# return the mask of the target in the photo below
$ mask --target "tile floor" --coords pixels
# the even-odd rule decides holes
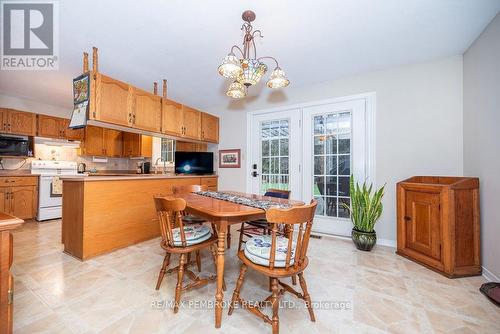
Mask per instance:
[[[158,239],[152,240],[83,262],[63,254],[60,242],[61,221],[53,221],[40,224],[29,222],[14,233],[14,263],[12,268],[15,278],[14,333],[200,333],[271,333],[271,328],[245,310],[237,309],[230,318],[224,311],[222,329],[216,330],[213,325],[214,312],[206,306],[199,308],[202,301],[214,301],[214,283],[185,293],[181,299],[190,303],[174,315],[171,309],[161,307],[161,302],[173,300],[176,277],[172,274],[165,277],[159,292],[154,289],[163,254]],[[317,323],[311,323],[302,302],[289,295],[285,295],[284,301],[296,302],[295,307],[280,310],[281,333],[500,333],[500,309],[491,304],[477,291],[484,279],[480,277],[450,280],[394,254],[394,249],[378,246],[370,253],[357,251],[349,240],[324,238],[311,240],[309,256],[312,261],[305,274],[313,301],[321,302],[323,306],[315,310]],[[242,290],[242,296],[251,300],[261,300],[268,295],[266,278],[250,271]],[[230,298],[239,269],[234,243],[226,259],[226,279],[228,290],[225,295],[226,301]],[[213,264],[207,251],[203,259],[203,276],[213,273]]]

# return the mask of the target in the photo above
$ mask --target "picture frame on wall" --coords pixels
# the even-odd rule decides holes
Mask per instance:
[[[241,150],[239,149],[228,149],[226,150],[219,150],[219,168],[240,168],[241,166]]]

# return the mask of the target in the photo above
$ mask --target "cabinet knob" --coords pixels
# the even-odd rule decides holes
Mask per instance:
[[[412,218],[408,216],[404,216],[404,220],[407,221],[411,221]]]

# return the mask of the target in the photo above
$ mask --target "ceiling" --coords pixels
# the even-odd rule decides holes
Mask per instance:
[[[217,74],[217,67],[232,45],[241,42],[241,13],[248,8],[256,12],[255,29],[261,29],[265,38],[257,41],[258,56],[275,55],[295,87],[303,87],[351,75],[405,64],[422,62],[463,53],[500,10],[500,0],[317,0],[313,1],[293,0],[255,0],[251,1],[235,0],[202,1],[186,0],[162,1],[108,0],[60,0],[60,65],[58,71],[0,71],[0,93],[72,109],[72,78],[81,74],[83,50],[91,53],[91,46],[99,47],[99,71],[142,88],[152,90],[153,82],[166,78],[169,83],[169,97],[185,104],[201,108],[227,105],[230,101],[224,94],[228,82]],[[250,89],[249,94],[257,94],[257,90]]]

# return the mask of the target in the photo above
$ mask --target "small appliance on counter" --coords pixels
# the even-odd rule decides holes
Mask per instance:
[[[138,162],[137,165],[136,173],[139,174],[149,174],[150,172],[151,163],[149,162]]]
[[[80,174],[82,174],[86,172],[86,164],[84,163],[78,163],[77,172]]]

